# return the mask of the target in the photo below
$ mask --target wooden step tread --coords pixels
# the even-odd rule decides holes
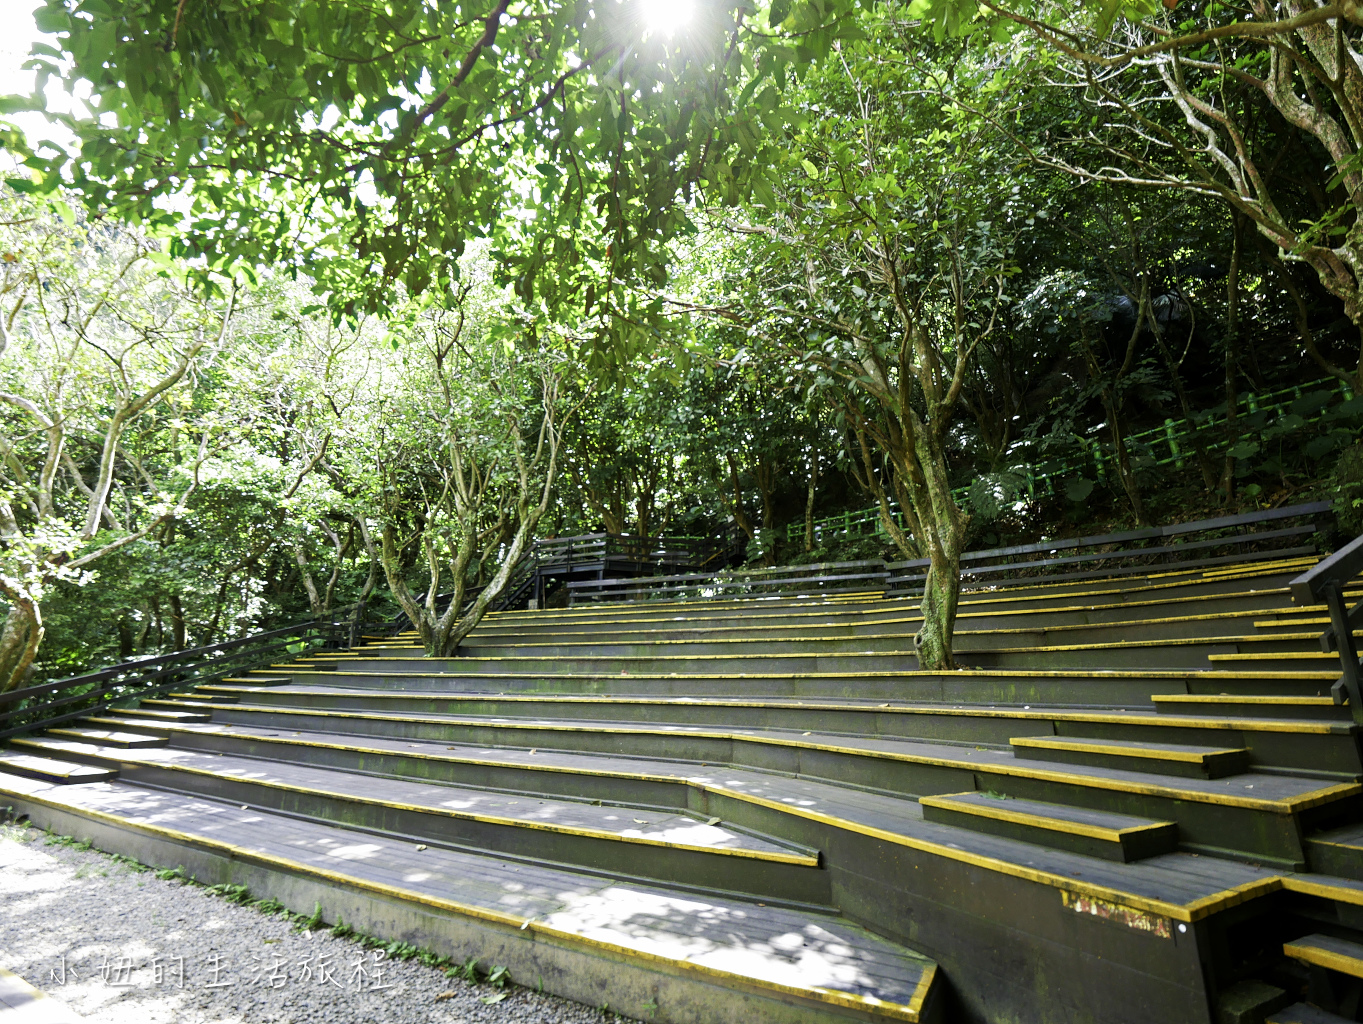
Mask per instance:
[[[1061,764],[1086,764],[1107,765],[1181,776],[1208,776],[1214,779],[1244,772],[1250,768],[1250,747],[1214,747],[1175,743],[1151,743],[1144,740],[1094,739],[1087,736],[1015,736],[1009,742],[1018,756],[1036,761],[1055,761]]]
[[[170,721],[210,721],[211,715],[207,713],[136,708],[134,709],[116,709],[110,709],[110,713],[121,717],[142,718]]]
[[[79,784],[105,782],[116,777],[118,771],[48,757],[25,754],[0,754],[0,773],[6,773],[56,784]]]
[[[79,1017],[62,1002],[49,996],[10,971],[0,968],[0,1019],[7,1024],[81,1024],[86,1018]]]
[[[187,725],[167,728],[204,751],[238,752],[266,760],[331,756],[344,751],[372,766],[382,757],[410,759],[410,775],[426,780],[467,766],[477,776],[487,767],[522,770],[531,776],[520,788],[541,792],[569,792],[576,796],[590,795],[597,781],[609,787],[613,778],[661,783],[718,795],[916,849],[1181,920],[1191,920],[1242,901],[1247,887],[1276,886],[1274,872],[1228,861],[1176,853],[1130,865],[927,822],[916,800],[843,787],[824,781],[777,776],[751,769],[617,755],[522,749],[313,732],[291,732],[247,726]],[[216,735],[222,743],[205,742]]]
[[[1285,955],[1312,965],[1363,978],[1363,944],[1320,934],[1314,934],[1284,944],[1283,951]]]
[[[1265,1024],[1355,1024],[1349,1019],[1306,1003],[1299,1003],[1275,1013],[1265,1019]]]
[[[191,692],[177,693],[171,693],[167,695],[169,699],[179,701],[198,701],[212,703],[235,703],[238,698],[224,694],[204,693],[196,690]]]
[[[1357,850],[1360,858],[1360,866],[1363,867],[1363,823],[1354,823],[1349,825],[1319,833],[1308,837],[1311,842],[1324,844]]]
[[[1047,802],[1001,797],[976,791],[967,793],[920,797],[920,805],[947,808],[981,816],[1013,821],[1059,832],[1066,832],[1114,842],[1127,833],[1161,831],[1177,827],[1173,823]]]
[[[334,796],[345,800],[427,812],[492,824],[510,825],[590,837],[617,839],[646,846],[666,846],[813,867],[819,864],[818,852],[758,836],[671,810],[642,809],[479,790],[393,778],[360,775],[287,762],[267,762],[228,755],[211,755],[181,750],[141,752],[108,751],[104,755],[122,766],[143,764],[171,771],[225,779],[281,791]],[[39,739],[22,741],[26,748],[44,749],[56,754],[99,756],[98,748],[87,744]]]
[[[440,724],[494,729],[505,733],[505,746],[541,746],[534,733],[547,733],[556,738],[572,734],[585,734],[706,738],[816,750],[1041,779],[1091,787],[1166,796],[1195,802],[1271,810],[1286,813],[1363,792],[1363,786],[1356,783],[1323,784],[1318,780],[1281,775],[1244,775],[1218,780],[1179,778],[1087,765],[1065,765],[1063,770],[1043,762],[1019,760],[1011,751],[971,748],[906,739],[828,734],[793,735],[787,730],[735,729],[686,725],[661,726],[604,721],[565,722],[431,714],[408,714],[319,710],[244,704],[222,709],[228,720],[246,724],[255,716],[274,716],[296,724],[280,725],[279,729],[320,730],[347,719],[389,723]]]
[[[1256,705],[1260,706],[1283,705],[1306,707],[1331,707],[1335,706],[1331,697],[1324,695],[1254,695],[1229,694],[1156,694],[1151,696],[1151,702],[1175,704],[1180,703],[1222,705],[1229,707],[1240,705]]]
[[[1363,880],[1311,872],[1304,872],[1283,876],[1283,887],[1288,890],[1338,902],[1363,907]]]
[[[1254,719],[1239,721],[1173,718],[1149,710],[1109,711],[1079,707],[960,704],[941,702],[878,701],[811,697],[797,699],[784,697],[752,698],[722,696],[709,697],[643,696],[604,694],[559,694],[378,689],[364,686],[327,686],[311,684],[293,684],[271,691],[271,696],[295,694],[310,698],[363,698],[377,705],[414,700],[446,703],[457,709],[459,705],[492,702],[533,709],[543,705],[598,707],[664,707],[769,708],[818,712],[851,711],[890,715],[948,716],[1142,726],[1235,729],[1239,731],[1291,732],[1304,734],[1343,733],[1350,731],[1349,724],[1303,720]],[[248,700],[253,695],[250,687],[206,686]],[[244,705],[253,708],[305,706],[272,703]],[[1117,742],[1121,741],[1078,740],[1074,742]]]
[[[432,846],[419,851],[409,842],[179,794],[143,790],[122,782],[82,788],[76,793],[21,780],[6,786],[24,801],[119,822],[141,833],[203,848],[220,856],[443,911],[504,927],[509,941],[543,938],[602,956],[636,955],[649,960],[683,964],[687,971],[709,976],[718,984],[735,981],[781,996],[794,996],[867,1015],[916,1022],[934,981],[936,963],[837,918],[732,899],[677,895],[660,888],[623,884],[594,875]]]
[[[49,729],[43,735],[82,742],[127,748],[142,748],[165,747],[168,742],[167,737],[120,731],[113,729],[105,729],[74,726]]]
[[[1248,748],[1229,748],[1157,743],[1134,740],[1129,741],[1060,736],[1024,736],[1010,739],[1012,746],[1048,750],[1061,750],[1193,763],[1203,763],[1220,755],[1243,755],[1249,753]]]
[[[1338,653],[1323,653],[1319,651],[1303,650],[1305,651],[1279,652],[1216,653],[1206,655],[1210,662],[1246,662],[1280,660],[1288,659],[1296,661],[1325,662],[1339,662]],[[1318,639],[1318,635],[1312,635],[1313,640]]]

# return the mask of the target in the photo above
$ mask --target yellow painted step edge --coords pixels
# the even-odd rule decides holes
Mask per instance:
[[[115,769],[100,768],[76,762],[69,762],[53,757],[50,751],[45,755],[24,754],[0,755],[0,771],[11,765],[17,770],[40,771],[48,775],[69,779],[84,776],[110,778],[118,773]],[[40,765],[30,764],[26,765],[21,762],[34,760],[48,762]]]
[[[1176,751],[1092,742],[1078,743],[1069,742],[1060,737],[1017,737],[1009,740],[1010,745],[1037,749],[1074,751],[1078,752],[1200,764],[1209,759],[1207,754],[1184,751]],[[1248,748],[1227,748],[1213,752],[1217,754],[1248,753]]]
[[[24,794],[22,798],[67,813],[75,813],[120,829],[139,832],[178,843],[205,848],[236,860],[254,863],[402,900],[553,938],[566,944],[607,951],[634,959],[660,963],[705,976],[739,982],[751,988],[771,990],[864,1011],[880,1013],[916,1023],[935,976],[936,964],[929,964],[908,1004],[898,1004],[817,987],[802,988],[725,971],[702,964],[663,956],[604,941],[528,919],[337,872],[214,839],[150,823],[133,821],[84,807],[75,810],[35,794]]]
[[[1304,945],[1292,942],[1283,945],[1283,954],[1307,963],[1343,973],[1356,977],[1363,978],[1363,960],[1311,945]]]
[[[573,617],[538,617],[539,613],[513,622],[498,618],[498,614],[530,616],[531,613],[489,613],[484,620],[489,631],[518,631],[526,627],[554,629],[558,625],[617,627],[623,624],[650,624],[660,626],[676,626],[679,620],[676,615],[664,610],[637,609],[632,616],[603,617],[584,610]],[[963,594],[957,620],[984,617],[1037,615],[1060,612],[1098,611],[1206,601],[1206,595],[1154,598],[1148,600],[1010,610],[970,611],[971,603],[997,603],[997,598],[978,597],[973,601]],[[885,619],[865,620],[865,610],[849,622],[864,624],[922,622],[921,614],[915,614],[918,603],[916,599],[905,599],[907,616]],[[817,611],[793,611],[767,616],[793,619],[830,616],[849,617],[855,613],[847,610],[825,610]],[[1287,588],[1273,588],[1268,590],[1215,595],[1219,598],[1287,593]],[[1284,613],[1301,613],[1324,606],[1300,606],[1284,605]],[[1067,598],[1113,594],[1120,591],[1096,591],[1089,595],[1066,595]],[[754,609],[714,608],[716,612],[745,611],[751,613]],[[708,627],[734,629],[763,629],[769,626],[758,625],[747,627]],[[891,608],[869,614],[879,615],[894,614]],[[1222,613],[1239,616],[1266,612]],[[685,620],[704,624],[709,618]],[[626,632],[650,632],[650,630],[627,630]],[[762,618],[749,613],[745,618]],[[703,625],[695,625],[688,628],[708,628]]]
[[[1180,680],[1295,679],[1333,679],[1335,675],[1325,670],[1302,676],[1301,670],[1266,670],[1262,671],[1178,669],[1130,670],[1095,668],[1078,668],[1067,670],[966,668],[951,671],[908,669],[894,671],[731,673],[676,673],[638,672],[627,676],[606,672],[526,673],[532,677],[546,679],[731,679],[735,680],[766,679],[928,678],[932,679],[989,678],[1021,679],[1052,678]],[[429,678],[456,680],[467,678],[488,678],[486,672],[384,670],[338,670],[328,673],[328,677]],[[224,678],[222,682],[256,682],[251,677]],[[427,659],[402,659],[420,666]],[[282,678],[265,673],[263,678]]]
[[[1119,844],[1123,836],[1170,826],[1173,822],[1154,822],[1148,825],[1134,826],[1122,829],[1115,829],[1076,822],[1008,809],[1006,800],[992,801],[988,804],[960,801],[958,797],[978,795],[978,790],[959,794],[948,794],[920,797],[919,801],[921,805],[1025,825],[1054,832],[1062,832]]]
[[[1311,660],[1325,660],[1338,662],[1340,656],[1336,653],[1302,652],[1250,653],[1208,654],[1208,660],[1213,662],[1232,661]]]
[[[1189,703],[1243,705],[1247,704],[1262,705],[1289,705],[1331,707],[1335,706],[1331,697],[1327,696],[1291,695],[1238,695],[1216,694],[1158,694],[1150,696],[1153,703]]]
[[[510,766],[530,770],[625,779],[688,786],[698,790],[804,818],[894,844],[996,872],[1180,920],[1190,922],[1238,904],[1254,896],[1287,887],[1297,891],[1363,903],[1363,891],[1341,890],[1314,882],[1297,882],[1300,876],[1266,877],[1181,905],[1126,892],[959,849],[955,847],[911,837],[855,822],[841,817],[684,776],[573,768],[548,764],[536,765],[466,756],[331,743],[278,736],[252,735],[243,737],[257,742],[298,745],[357,753],[404,756],[420,760],[447,761],[480,766]],[[196,732],[192,727],[175,727],[168,731]]]
[[[1085,712],[1081,710],[1027,710],[1023,708],[982,708],[978,705],[958,706],[944,702],[876,706],[776,698],[765,701],[742,701],[730,698],[666,697],[616,697],[593,694],[541,694],[441,693],[437,690],[377,690],[373,693],[356,694],[353,690],[338,691],[315,687],[307,695],[358,697],[381,702],[385,699],[429,699],[457,704],[516,704],[649,705],[721,708],[769,708],[823,712],[859,712],[870,714],[937,714],[965,719],[1019,719],[1023,721],[1066,721],[1126,725],[1153,725],[1160,728],[1211,728],[1318,735],[1349,731],[1352,726],[1341,721],[1251,719],[1247,721],[1160,716],[1114,712]],[[253,686],[215,686],[205,683],[203,689],[232,694],[259,695]],[[214,704],[214,709],[235,710],[243,704]],[[246,705],[267,709],[274,705]]]
[[[569,826],[496,815],[482,814],[366,797],[252,777],[236,777],[189,766],[119,758],[121,763],[134,768],[148,766],[182,772],[200,777],[250,783],[281,791],[306,795],[321,795],[332,799],[498,825],[543,831],[688,851],[746,858],[807,867],[818,867],[819,857],[801,854],[704,846],[622,835],[618,833],[581,826]],[[43,746],[38,742],[20,739],[14,743],[51,752],[64,748]]]
[[[353,718],[449,725],[468,725],[504,729],[530,729],[563,733],[596,731],[620,734],[725,740],[732,743],[756,743],[865,757],[1058,782],[1095,788],[1171,798],[1185,801],[1290,814],[1363,791],[1363,783],[1338,783],[1285,800],[1269,800],[1215,792],[1200,792],[1164,785],[1138,783],[1010,763],[972,761],[842,746],[797,738],[761,737],[718,731],[695,731],[679,732],[641,728],[602,728],[598,726],[569,726],[535,723],[486,722],[477,720],[425,719],[415,716],[360,715],[321,711],[296,711],[266,707],[256,708],[237,705],[232,710],[256,710],[321,718]]]

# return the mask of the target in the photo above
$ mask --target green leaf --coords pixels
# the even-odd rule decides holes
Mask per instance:
[[[1095,487],[1095,482],[1083,477],[1071,479],[1065,483],[1065,492],[1068,499],[1074,502],[1082,502],[1090,496]]]
[[[49,0],[47,5],[39,8],[33,12],[34,21],[39,33],[52,34],[69,31],[72,26],[70,16],[59,0]]]

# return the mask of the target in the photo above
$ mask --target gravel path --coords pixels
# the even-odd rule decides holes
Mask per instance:
[[[0,825],[0,965],[100,1024],[470,1024],[487,1021],[523,1024],[611,1024],[624,1018],[514,986],[475,985],[413,960],[389,960],[348,938],[337,938],[325,930],[305,932],[284,917],[231,903],[196,886],[162,878],[97,851],[47,843],[46,833],[19,825]]]

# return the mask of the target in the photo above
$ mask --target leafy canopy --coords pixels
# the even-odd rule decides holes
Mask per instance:
[[[452,286],[467,239],[499,233],[509,241],[502,253],[524,299],[531,300],[546,268],[585,259],[607,280],[665,277],[663,244],[690,227],[677,202],[701,186],[734,203],[769,155],[761,141],[766,123],[779,116],[779,86],[789,71],[821,58],[837,34],[851,31],[854,0],[775,0],[762,17],[747,0],[701,0],[691,21],[671,34],[648,25],[638,0],[385,0],[305,0],[292,4],[263,0],[47,0],[36,14],[39,27],[58,36],[60,47],[36,46],[37,94],[25,104],[38,107],[48,78],[90,83],[94,118],[69,120],[81,153],[30,157],[45,190],[66,182],[112,215],[174,231],[177,255],[206,255],[211,266],[275,264],[306,272],[350,309],[384,309],[398,285],[413,293]],[[578,303],[589,281],[569,272],[567,286],[554,279],[551,304]]]

